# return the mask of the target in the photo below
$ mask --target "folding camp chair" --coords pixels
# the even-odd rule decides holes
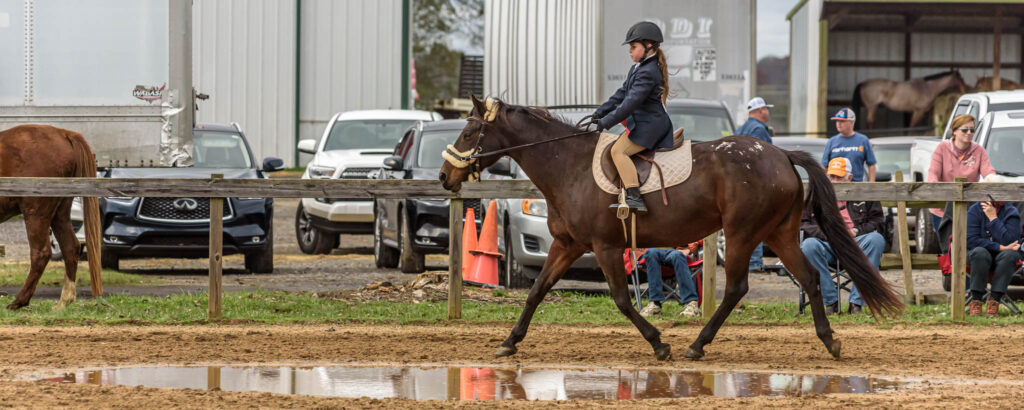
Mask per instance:
[[[798,297],[799,309],[799,314],[804,314],[806,307],[810,304],[805,291],[793,274],[783,265],[779,264],[765,265],[763,269],[767,272],[772,272],[777,275],[786,277],[792,281],[798,288],[799,293]],[[830,264],[828,267],[831,279],[835,284],[840,300],[843,290],[848,294],[851,292],[852,280],[846,270],[841,268],[837,259],[834,264]],[[818,272],[810,272],[814,275]]]
[[[642,309],[642,300],[645,295],[649,299],[649,287],[641,290],[640,286],[641,282],[640,274],[646,275],[646,262],[642,257],[642,250],[638,250],[639,255],[632,255],[630,249],[625,249],[624,254],[624,260],[626,267],[626,273],[629,277],[633,288],[633,297],[638,311]],[[687,263],[698,294],[698,304],[702,303],[703,241],[701,241],[697,254],[688,256]],[[666,300],[674,299],[682,303],[678,290],[678,285],[675,279],[675,270],[670,266],[662,266],[661,270],[664,286],[672,290],[666,296]]]

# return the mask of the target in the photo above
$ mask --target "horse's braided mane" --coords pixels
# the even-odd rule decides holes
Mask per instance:
[[[579,129],[573,121],[566,117],[561,115],[554,115],[544,107],[534,106],[512,105],[514,104],[503,103],[505,108],[500,115],[504,115],[508,112],[521,112],[545,122],[555,121],[571,127],[575,129]]]

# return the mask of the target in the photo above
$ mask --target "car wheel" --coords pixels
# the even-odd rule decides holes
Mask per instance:
[[[425,269],[425,258],[423,254],[416,251],[412,245],[412,231],[406,218],[399,216],[400,229],[399,240],[400,245],[399,256],[399,269],[404,273],[422,273]]]
[[[308,254],[329,254],[337,245],[337,236],[324,234],[313,226],[311,218],[300,202],[297,208],[295,225],[296,235],[299,247],[302,252]]]
[[[50,261],[58,261],[62,259],[62,253],[60,249],[59,244],[56,239],[51,229],[49,236],[51,252]]]
[[[916,251],[920,254],[935,254],[939,252],[938,238],[934,231],[932,223],[931,215],[928,208],[919,208],[916,220]]]
[[[273,229],[271,224],[267,231],[266,242],[261,249],[253,253],[245,255],[244,262],[246,269],[251,273],[273,273],[274,267],[274,252]]]
[[[394,268],[398,266],[398,262],[399,256],[397,251],[383,243],[382,232],[383,228],[382,225],[383,221],[376,207],[374,209],[374,261],[377,268]]]
[[[101,248],[102,257],[101,262],[101,267],[104,269],[115,270],[115,271],[119,270],[119,261],[120,257],[115,253],[105,248]]]
[[[512,289],[523,289],[532,287],[533,280],[524,275],[522,268],[516,256],[513,244],[511,238],[511,233],[509,227],[505,226],[504,231],[505,257],[503,262],[499,266],[499,285]]]

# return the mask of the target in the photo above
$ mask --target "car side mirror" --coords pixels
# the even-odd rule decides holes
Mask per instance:
[[[892,180],[892,175],[890,172],[878,171],[875,176],[875,181],[878,182],[888,182]]]
[[[511,170],[510,159],[506,158],[502,158],[495,163],[486,169],[492,174],[504,176],[512,176]]]
[[[384,168],[393,171],[401,171],[403,168],[403,159],[399,156],[390,156],[383,159],[383,164]]]
[[[280,171],[286,168],[284,166],[284,162],[281,158],[273,157],[266,157],[263,162],[263,172],[273,172]]]
[[[317,141],[313,139],[304,139],[300,140],[297,146],[298,151],[303,153],[310,154],[316,154],[316,149]]]

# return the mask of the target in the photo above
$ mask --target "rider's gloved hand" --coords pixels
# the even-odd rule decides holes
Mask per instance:
[[[600,121],[600,117],[595,116],[591,116],[590,121],[586,124],[587,128],[591,128],[592,127],[597,131],[602,131],[605,129],[601,126]]]

